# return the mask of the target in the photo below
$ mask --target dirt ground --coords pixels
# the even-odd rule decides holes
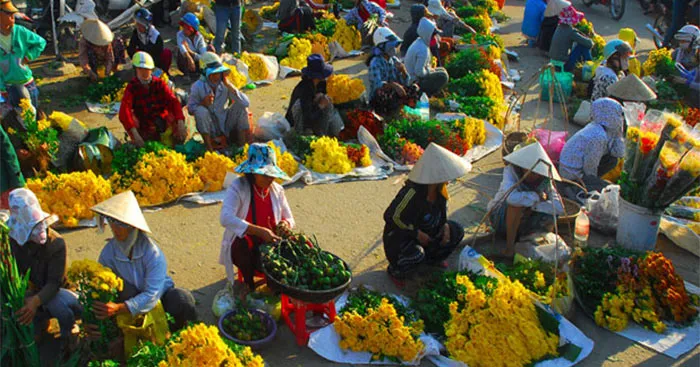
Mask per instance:
[[[285,190],[299,229],[316,235],[322,247],[345,259],[353,267],[354,285],[369,284],[382,291],[399,292],[385,274],[386,264],[381,239],[383,225],[382,214],[404,181],[405,175],[396,174],[383,181],[359,182],[312,186],[294,185]],[[167,258],[169,273],[178,286],[191,289],[197,301],[200,319],[211,324],[216,322],[211,310],[212,299],[225,283],[225,270],[217,262],[223,230],[219,223],[220,204],[207,206],[176,204],[157,210],[147,210],[146,219]],[[675,360],[657,353],[595,325],[592,320],[577,307],[571,321],[596,343],[593,353],[579,365],[587,366],[700,366],[700,347]],[[474,170],[461,180],[450,185],[450,218],[468,226],[477,223],[485,213],[486,204],[495,193],[501,178],[502,162],[500,150],[474,164]],[[124,136],[118,119],[87,112],[83,106],[63,107],[66,96],[73,91],[80,91],[89,83],[85,75],[67,78],[45,78],[41,80],[42,99],[50,108],[65,111],[92,126],[107,126],[119,136]],[[644,25],[652,19],[643,14],[638,2],[628,0],[626,13],[620,23],[611,19],[606,8],[600,5],[588,8],[577,0],[573,2],[592,21],[598,33],[607,39],[614,38],[621,26],[631,27],[636,30],[641,41],[637,51],[643,59],[653,45]],[[523,37],[520,33],[524,4],[523,0],[508,0],[504,12],[512,18],[501,26],[500,32],[509,49],[519,53],[519,62],[512,62],[511,67],[520,71],[524,82],[548,60],[540,51],[522,46]],[[330,366],[334,364],[318,356],[308,348],[297,346],[289,329],[281,325],[274,346],[260,351],[269,366]],[[289,78],[248,92],[254,117],[258,118],[265,111],[284,112],[297,78]],[[94,229],[63,231],[69,250],[69,261],[85,258],[96,259],[108,235],[99,233]],[[700,260],[692,254],[673,245],[661,235],[657,247],[673,260],[681,275],[689,282],[699,284],[698,272]],[[367,78],[363,57],[334,62],[336,72]],[[391,25],[400,36],[407,27],[410,17],[408,11],[413,2],[405,0],[400,9],[394,9],[395,16]],[[538,103],[530,96],[523,106],[522,130],[532,129]],[[548,124],[549,128],[577,130],[565,123],[558,110]],[[591,242],[600,245],[615,239],[594,234]],[[174,27],[162,31],[170,45],[175,34]],[[539,110],[538,126],[548,111],[543,104]],[[458,253],[449,258],[451,267],[456,269]],[[180,77],[173,76],[179,87],[188,88]],[[491,241],[476,248],[488,253]],[[405,293],[410,295],[415,289],[408,288]],[[426,361],[420,365],[431,365]]]

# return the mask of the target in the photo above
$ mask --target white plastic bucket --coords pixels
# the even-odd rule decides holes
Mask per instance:
[[[620,205],[618,222],[616,240],[618,245],[627,248],[642,251],[648,251],[655,249],[661,217],[661,212],[654,213],[649,209],[632,204],[620,197]]]

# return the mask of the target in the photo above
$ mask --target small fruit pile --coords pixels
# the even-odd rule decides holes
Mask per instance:
[[[315,241],[301,233],[289,233],[285,234],[279,233],[284,239],[276,245],[266,245],[261,248],[262,256],[262,263],[268,274],[280,283],[288,286],[304,290],[326,290],[335,288],[347,283],[351,276],[351,272],[341,259],[321,249]]]
[[[246,341],[254,341],[261,340],[268,336],[269,332],[260,314],[254,313],[239,304],[236,312],[231,314],[223,320],[223,328],[229,335],[239,340]]]

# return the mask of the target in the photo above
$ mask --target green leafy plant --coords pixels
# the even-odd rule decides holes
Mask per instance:
[[[127,360],[127,367],[157,367],[160,362],[166,360],[166,350],[165,346],[160,346],[155,344],[150,341],[145,341],[134,347],[131,357]]]
[[[488,58],[483,51],[476,48],[469,48],[463,50],[449,58],[449,59],[445,66],[451,78],[456,79],[461,78],[470,73],[477,72],[481,70],[490,68],[490,64]]]

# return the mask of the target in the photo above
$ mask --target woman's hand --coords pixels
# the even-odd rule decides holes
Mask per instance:
[[[540,200],[543,201],[543,202],[548,200],[548,196],[546,192],[542,191],[544,192],[539,193]]]
[[[400,98],[404,98],[406,97],[406,93],[404,87],[398,83],[396,82],[392,82],[392,86]]]
[[[20,324],[24,325],[28,325],[32,323],[36,314],[38,308],[41,304],[39,297],[35,295],[25,298],[24,306],[15,313]]]
[[[84,327],[85,334],[87,335],[88,339],[93,340],[97,340],[101,337],[101,333],[98,326],[94,324],[85,324]]]
[[[424,232],[420,230],[418,230],[417,237],[418,242],[424,247],[428,246],[432,240],[429,235],[428,235]]]
[[[259,238],[265,243],[273,243],[282,239],[278,236],[271,230],[267,228],[258,226],[250,225],[247,233],[255,237]]]
[[[103,303],[96,300],[93,305],[95,315],[98,320],[103,320],[111,317],[118,314],[123,313],[128,310],[124,303],[117,303],[111,302]]]

